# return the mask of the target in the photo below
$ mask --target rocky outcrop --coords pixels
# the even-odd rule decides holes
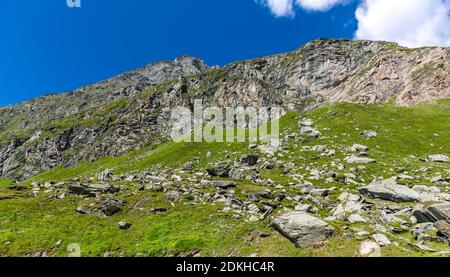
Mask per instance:
[[[40,172],[59,166],[72,166],[82,161],[91,161],[106,156],[120,155],[129,150],[160,143],[169,138],[170,124],[170,107],[179,105],[192,108],[194,99],[202,99],[206,105],[229,106],[282,106],[286,108],[308,111],[328,102],[349,101],[363,104],[393,101],[399,105],[412,105],[450,96],[449,48],[437,48],[406,49],[391,43],[364,41],[332,40],[315,40],[292,52],[252,60],[233,63],[222,68],[210,68],[201,60],[190,57],[181,57],[173,61],[157,62],[104,81],[84,87],[68,93],[50,95],[0,109],[0,177],[18,180],[24,180]],[[302,127],[305,134],[319,136],[307,123]]]

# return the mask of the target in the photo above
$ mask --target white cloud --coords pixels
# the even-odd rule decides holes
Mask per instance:
[[[361,39],[393,41],[401,45],[410,47],[431,46],[450,46],[450,0],[363,0],[356,12],[356,18],[358,22],[358,28],[354,38]]]
[[[294,7],[295,5],[309,11],[325,11],[331,9],[334,5],[345,3],[350,0],[260,0],[256,0],[256,2],[262,3],[267,6],[276,17],[294,17],[295,15]]]
[[[431,46],[450,46],[450,0],[358,0],[360,3],[356,11],[355,15],[358,25],[355,35],[355,39],[380,40],[396,42],[401,45],[410,47]],[[326,11],[339,4],[345,4],[355,0],[254,0],[259,3],[264,3],[276,17],[295,17],[295,6],[310,11]]]
[[[262,0],[258,2],[265,4],[269,8],[274,16],[278,17],[292,17],[295,15],[294,10],[293,4],[293,0]]]
[[[349,1],[347,0],[296,0],[296,4],[306,10],[317,11],[326,11],[339,4],[343,4]]]

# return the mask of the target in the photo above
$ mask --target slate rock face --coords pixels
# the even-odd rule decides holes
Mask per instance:
[[[396,184],[396,177],[381,181],[373,181],[370,185],[359,188],[360,193],[365,194],[371,197],[389,201],[398,202],[419,202],[421,198],[418,192],[403,185]]]
[[[432,205],[424,208],[419,208],[421,207],[416,208],[413,213],[416,218],[417,218],[418,222],[436,222],[442,220],[450,220],[450,202],[445,202],[447,203],[441,203]]]
[[[303,212],[291,212],[277,217],[273,220],[272,224],[278,231],[300,248],[306,248],[311,246],[318,242],[322,242],[332,237],[335,231],[334,228],[324,221],[320,219]]]

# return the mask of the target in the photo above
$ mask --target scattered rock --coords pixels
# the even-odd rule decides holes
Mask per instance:
[[[394,177],[389,179],[381,181],[373,181],[370,185],[360,188],[360,192],[369,196],[373,198],[377,198],[389,201],[398,202],[416,202],[420,201],[420,194],[416,191],[407,187],[407,186],[396,184],[396,177]]]
[[[306,119],[300,122],[300,126],[305,127],[309,127],[313,126],[314,123],[312,119]]]
[[[290,212],[273,219],[272,225],[286,237],[294,243],[297,247],[306,248],[311,246],[318,242],[324,241],[331,237],[334,233],[334,228],[324,221],[303,212]]]
[[[310,191],[309,194],[314,197],[316,196],[325,197],[329,195],[332,190],[330,189],[314,189]]]
[[[209,181],[209,183],[216,187],[220,189],[224,189],[224,190],[229,188],[236,187],[236,183],[232,181],[222,181],[212,180],[214,181]]]
[[[119,228],[123,230],[129,229],[132,225],[130,223],[121,221],[121,222],[118,223]]]
[[[377,135],[377,132],[373,131],[364,131],[360,134],[364,137],[369,138],[377,137],[378,133]]]
[[[450,159],[448,155],[442,154],[439,154],[435,155],[430,155],[428,156],[428,160],[431,162],[450,163]]]
[[[355,194],[351,194],[347,192],[343,192],[339,197],[340,203],[332,211],[332,215],[338,220],[346,220],[348,216],[353,215],[351,214],[358,213],[363,207],[363,200],[361,196]]]
[[[176,191],[168,191],[168,193],[167,191],[165,195],[167,200],[167,201],[172,202],[176,202],[180,200],[180,193],[179,193]]]
[[[251,154],[247,155],[242,155],[240,159],[241,162],[246,164],[250,166],[252,166],[256,165],[259,159],[260,158],[256,155],[252,155]]]
[[[8,188],[11,190],[20,191],[24,191],[28,189],[28,187],[19,185],[14,185]]]
[[[381,257],[381,247],[376,242],[370,241],[364,241],[363,243],[362,241],[359,251],[359,256],[362,257]]]
[[[417,219],[418,222],[436,222],[442,220],[450,220],[450,203],[438,203],[440,204],[435,204],[424,208],[419,206],[414,209],[413,214]]]
[[[229,177],[229,175],[230,167],[228,166],[221,165],[217,165],[211,168],[207,169],[207,171],[210,176],[217,177]]]
[[[184,164],[181,169],[185,171],[191,172],[194,171],[194,167],[192,163],[188,162],[189,163]]]
[[[0,196],[0,200],[8,200],[15,199],[15,197],[13,196]]]
[[[305,135],[305,134],[309,136],[310,137],[316,137],[320,135],[320,132],[317,130],[313,128],[305,126],[306,127],[301,127],[300,132],[301,134]]]
[[[135,203],[132,207],[133,210],[140,208],[142,206],[147,203],[149,199],[148,197],[144,197],[144,198]]]
[[[347,163],[352,164],[362,164],[375,163],[376,161],[376,160],[369,158],[352,155],[352,156],[347,157],[343,160]]]
[[[150,209],[150,212],[153,213],[163,213],[167,211],[169,209],[165,208],[157,207],[159,208],[154,208]]]
[[[433,223],[420,223],[416,225],[415,225],[412,230],[412,233],[415,239],[417,240],[423,235],[432,230],[436,230]]]
[[[439,235],[446,238],[450,240],[450,224],[446,221],[445,221],[442,220],[435,223],[434,222],[434,226],[437,230],[438,235]]]
[[[371,236],[373,237],[373,238],[377,243],[377,244],[381,246],[381,247],[386,246],[391,244],[391,241],[383,234],[375,234]]]
[[[116,193],[121,189],[112,186],[108,184],[78,184],[76,185],[70,185],[68,189],[71,193],[79,195],[84,195],[92,197],[96,197],[96,193]]]
[[[114,199],[109,199],[105,201],[104,201],[101,206],[101,211],[104,215],[109,216],[111,216],[121,211],[124,203],[122,200]]]
[[[108,169],[104,171],[97,175],[97,180],[101,182],[110,181],[114,175],[111,169]]]
[[[360,215],[358,214],[353,214],[348,217],[348,221],[353,224],[356,223],[364,223],[368,222]]]
[[[91,214],[92,212],[93,211],[89,208],[84,206],[79,206],[78,208],[77,206],[76,212],[80,214]]]
[[[355,144],[349,149],[353,152],[365,152],[369,150],[369,147],[359,144]]]

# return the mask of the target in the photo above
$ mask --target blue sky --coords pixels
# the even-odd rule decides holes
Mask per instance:
[[[277,18],[271,15],[270,10],[263,5],[256,4],[253,0],[150,0],[82,0],[82,8],[69,9],[66,5],[66,0],[0,0],[0,106],[10,104],[48,93],[69,91],[83,85],[98,81],[156,60],[167,59],[171,60],[180,55],[193,55],[201,58],[211,65],[223,65],[234,61],[292,50],[309,40],[320,37],[342,37],[351,38],[355,29],[352,8],[346,7],[337,7],[328,13],[314,13],[300,11],[295,18]]]
[[[0,107],[49,93],[70,91],[80,86],[98,81],[157,60],[171,60],[180,55],[198,56],[211,65],[222,65],[235,61],[293,50],[308,41],[317,38],[371,38],[396,41],[398,36],[392,34],[392,25],[398,25],[398,33],[403,35],[405,27],[400,27],[399,13],[394,9],[390,20],[374,14],[377,3],[416,3],[415,10],[421,10],[419,4],[434,2],[437,7],[449,4],[449,0],[237,0],[81,0],[82,8],[68,8],[65,0],[0,0]],[[441,40],[435,42],[429,39],[422,43],[445,44],[449,35],[438,28]],[[437,18],[444,20],[444,25],[436,20],[440,29],[445,27],[448,10],[444,10],[444,14]],[[378,27],[384,24],[376,21],[389,22],[389,35]],[[414,15],[411,11],[406,15],[414,20],[426,20]],[[404,20],[405,26],[414,26],[414,22]],[[310,6],[321,2],[326,6]],[[438,13],[433,8],[429,13]],[[405,38],[405,44],[411,42]]]

